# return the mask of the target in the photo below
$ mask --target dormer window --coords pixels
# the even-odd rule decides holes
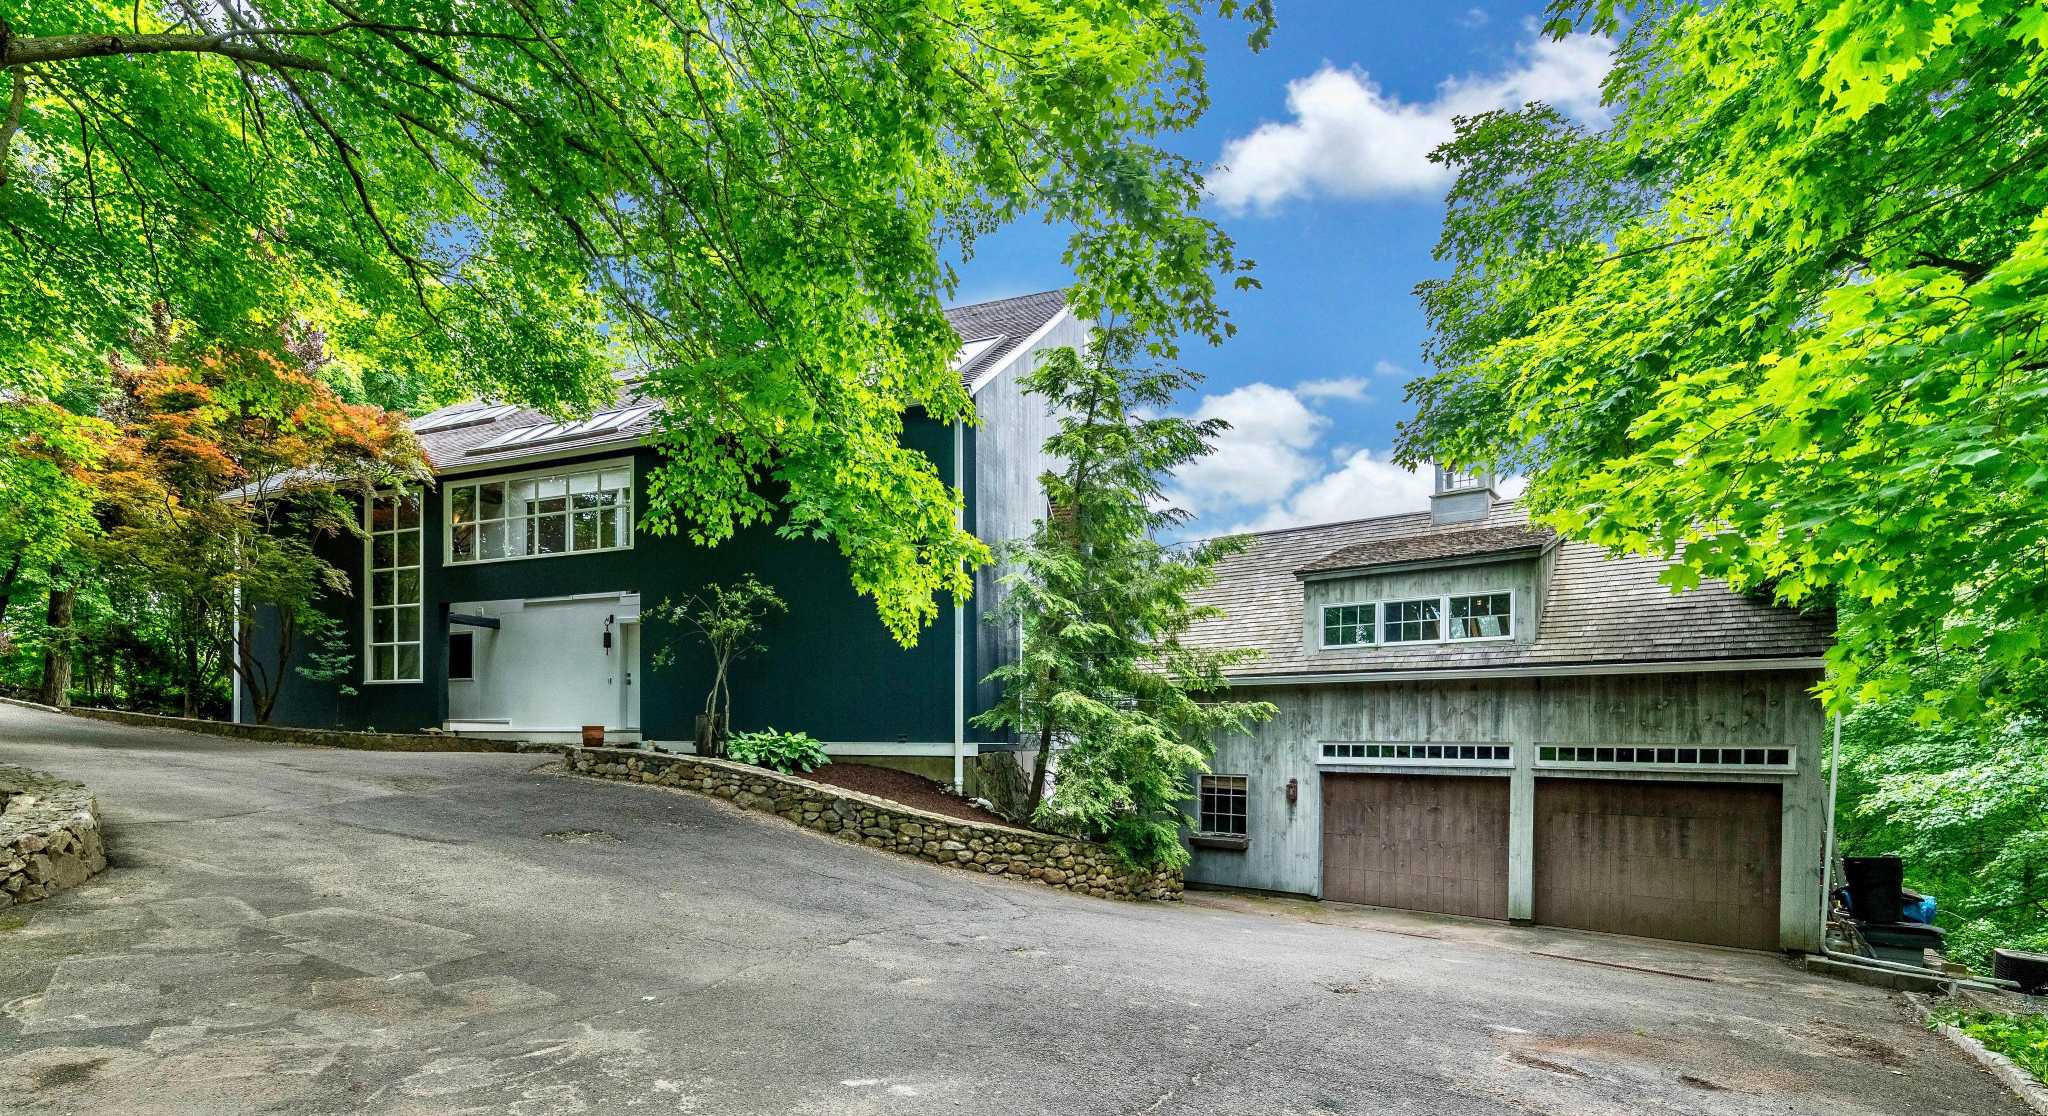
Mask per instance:
[[[1383,606],[1383,641],[1389,643],[1438,641],[1441,637],[1442,598],[1424,598],[1420,599],[1386,602]]]
[[[1512,636],[1512,594],[1498,593],[1454,596],[1448,597],[1449,625],[1448,638],[1454,640],[1489,639],[1508,638]]]
[[[1319,647],[1324,651],[1387,645],[1502,640],[1514,638],[1514,594],[1510,590],[1389,600],[1321,605],[1319,631],[1311,628],[1310,639],[1320,636]]]
[[[1323,610],[1323,630],[1322,643],[1324,647],[1339,647],[1369,645],[1374,642],[1375,618],[1375,604],[1327,605]]]

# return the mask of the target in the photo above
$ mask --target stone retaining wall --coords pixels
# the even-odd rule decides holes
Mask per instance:
[[[22,902],[38,900],[79,884],[106,868],[105,851],[94,799],[82,784],[16,766],[0,765],[0,854],[0,911]]]
[[[563,746],[564,768],[579,775],[687,789],[722,797],[748,809],[768,813],[848,841],[970,871],[1013,877],[1098,897],[1137,900],[1178,900],[1184,887],[1179,872],[1139,873],[1124,867],[1112,851],[1100,845],[1013,828],[954,819],[865,795],[728,761],[685,755]]]
[[[529,747],[522,742],[447,734],[379,733],[248,724],[88,707],[57,707],[2,697],[0,702],[121,724],[192,731],[252,741],[301,744],[361,750],[435,752],[518,752]]]

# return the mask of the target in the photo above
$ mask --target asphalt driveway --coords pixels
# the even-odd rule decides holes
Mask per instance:
[[[127,728],[0,705],[0,758],[88,781],[107,816],[113,868],[86,888],[0,915],[0,1112],[577,1113],[1637,1113],[2020,1114],[2020,1103],[1877,991],[1809,977],[1776,957],[1227,896],[1153,907],[1088,899],[889,857],[686,794],[550,775],[533,756],[369,753],[247,744],[185,733]]]

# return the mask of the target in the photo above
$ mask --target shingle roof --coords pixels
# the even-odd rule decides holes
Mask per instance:
[[[968,361],[959,369],[963,385],[972,391],[978,378],[1002,366],[1027,339],[1050,322],[1065,306],[1065,290],[1052,290],[1026,295],[951,308],[946,311],[949,321],[964,343],[987,338],[1001,339]]]
[[[1364,542],[1344,547],[1299,568],[1296,572],[1302,574],[1358,570],[1379,566],[1423,561],[1503,554],[1540,548],[1554,536],[1550,529],[1524,524],[1512,524],[1448,531],[1433,531],[1415,535]]]
[[[1309,650],[1303,635],[1304,586],[1295,572],[1345,552],[1385,553],[1440,548],[1446,538],[1482,530],[1531,532],[1522,508],[1501,500],[1480,524],[1437,529],[1424,512],[1254,534],[1248,548],[1218,563],[1216,583],[1196,596],[1199,603],[1217,606],[1225,615],[1199,624],[1188,635],[1190,645],[1211,648],[1252,647],[1263,656],[1228,672],[1237,677],[1384,671],[1508,669],[1547,666],[1758,659],[1819,657],[1832,642],[1833,618],[1827,611],[1800,612],[1739,594],[1716,580],[1676,595],[1657,578],[1671,563],[1637,556],[1610,557],[1600,547],[1569,541],[1559,542],[1543,562],[1552,570],[1533,642],[1526,643],[1383,645],[1341,650]]]

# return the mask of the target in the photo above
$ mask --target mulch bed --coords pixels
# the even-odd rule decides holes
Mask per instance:
[[[905,771],[864,764],[835,762],[824,765],[802,776],[807,779],[870,795],[922,810],[968,821],[1021,828],[1002,816],[949,793],[948,785]]]

